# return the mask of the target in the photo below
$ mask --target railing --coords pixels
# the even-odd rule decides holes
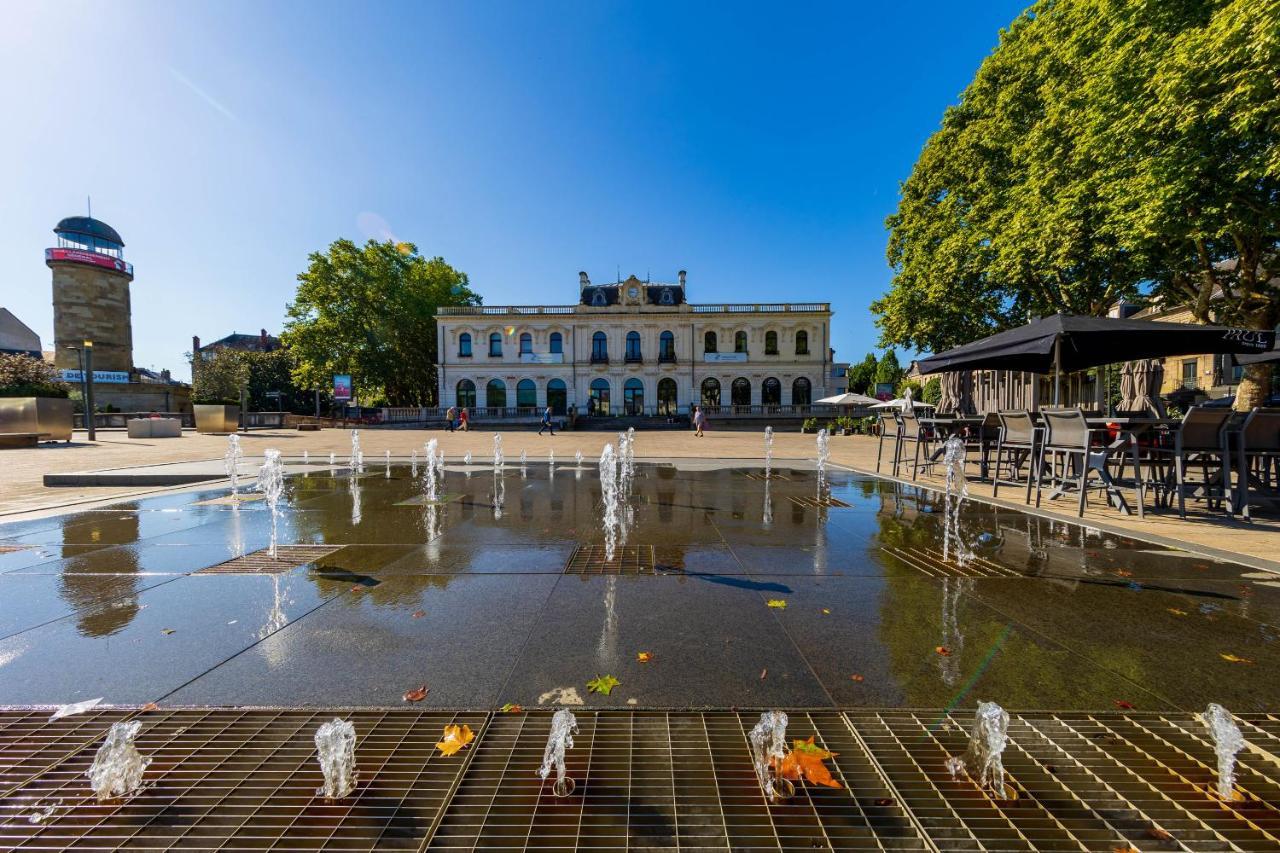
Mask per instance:
[[[624,360],[626,364],[639,364],[643,363],[643,357],[639,354],[626,354]]]
[[[247,412],[242,415],[244,428],[276,429],[283,428],[290,413],[284,412]]]
[[[609,358],[607,354],[597,354],[593,353],[590,358],[590,364],[609,364]]]
[[[1200,389],[1199,377],[1184,377],[1180,379],[1177,387],[1182,390],[1188,390],[1192,391]]]
[[[573,314],[580,307],[588,310],[594,306],[558,305],[554,306],[445,306],[437,309],[437,316],[531,315],[560,315]],[[690,304],[692,313],[825,313],[830,311],[830,303],[769,303],[765,304]]]

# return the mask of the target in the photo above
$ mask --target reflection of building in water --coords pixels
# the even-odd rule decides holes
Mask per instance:
[[[82,552],[65,560],[59,581],[60,596],[76,613],[77,628],[82,635],[94,637],[110,636],[126,628],[140,610],[138,600],[137,555],[132,547],[96,548],[75,548],[87,544],[107,546],[137,543],[139,536],[139,514],[123,510],[122,514],[102,513],[87,523],[74,516],[76,524],[63,527],[63,540],[69,552]]]

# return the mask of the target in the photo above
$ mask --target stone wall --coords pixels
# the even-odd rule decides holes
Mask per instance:
[[[60,369],[80,369],[78,354],[66,346],[81,346],[84,340],[94,341],[93,368],[102,371],[131,371],[133,367],[129,277],[103,269],[74,263],[51,263],[54,317],[55,366]]]

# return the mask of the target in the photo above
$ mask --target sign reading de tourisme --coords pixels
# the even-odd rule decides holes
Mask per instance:
[[[128,371],[102,371],[94,370],[93,375],[93,383],[102,383],[128,384],[130,375]],[[83,372],[78,369],[61,369],[61,377],[64,382],[77,383],[83,382]]]

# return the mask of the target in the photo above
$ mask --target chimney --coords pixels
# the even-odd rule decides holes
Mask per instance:
[[[686,271],[681,269],[678,273],[678,281],[681,288],[685,288],[686,278]]]
[[[198,355],[200,348],[200,338],[197,336],[192,336],[192,350],[193,356]]]
[[[268,347],[268,336],[267,332],[264,328],[260,330],[260,349],[265,352]]]
[[[586,271],[580,271],[579,274],[580,284],[580,288],[585,288],[591,285],[588,275]]]

